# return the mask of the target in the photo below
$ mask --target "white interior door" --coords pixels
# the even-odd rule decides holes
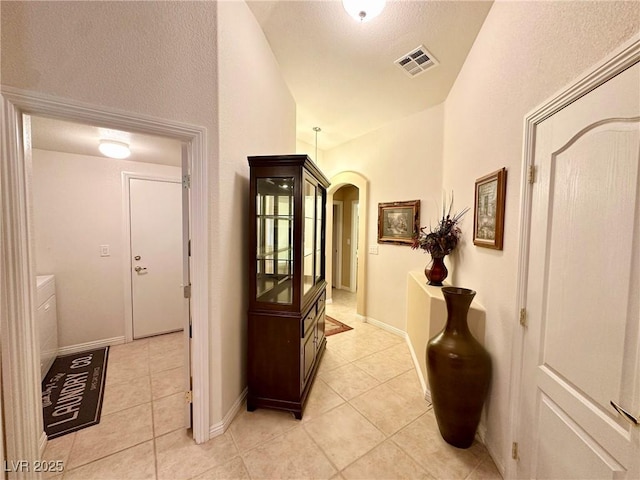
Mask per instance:
[[[536,183],[532,186],[531,229],[527,287],[527,311],[528,325],[524,343],[523,383],[518,478],[595,479],[640,479],[640,428],[613,408],[612,401],[636,417],[640,414],[640,168],[640,65],[636,64],[537,125],[535,139]]]
[[[182,186],[178,179],[175,182],[130,178],[131,259],[133,327],[133,337],[136,339],[183,329],[184,323],[183,269]]]

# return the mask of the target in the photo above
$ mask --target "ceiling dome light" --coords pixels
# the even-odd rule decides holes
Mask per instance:
[[[357,21],[366,22],[372,19],[380,14],[384,8],[387,0],[343,0],[343,6],[347,13]]]
[[[128,144],[123,142],[111,140],[100,140],[99,151],[105,156],[116,159],[124,159],[129,157],[131,153],[130,149]]]

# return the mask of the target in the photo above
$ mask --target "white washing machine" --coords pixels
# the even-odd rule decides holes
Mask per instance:
[[[42,275],[36,277],[37,281],[37,305],[36,322],[39,335],[40,366],[41,370],[41,381],[43,380],[56,357],[58,352],[58,332],[54,275]]]

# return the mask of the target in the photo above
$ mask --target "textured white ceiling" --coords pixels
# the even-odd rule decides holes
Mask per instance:
[[[318,148],[327,150],[378,128],[387,123],[418,112],[444,101],[491,6],[493,1],[429,0],[414,1],[389,0],[381,15],[366,23],[358,23],[346,14],[339,0],[285,1],[249,1],[248,4],[264,32],[297,105],[297,138],[313,145],[315,141],[314,125],[323,129],[318,135]],[[42,118],[33,117],[33,143],[35,148],[98,156],[99,128]],[[131,133],[132,161],[176,165],[180,164],[180,145],[178,141]],[[424,45],[440,64],[413,78],[408,76],[393,62],[419,45]]]
[[[314,145],[314,125],[323,128],[317,139],[319,148],[326,150],[371,131],[389,122],[418,112],[444,101],[491,6],[492,1],[425,0],[419,1],[389,0],[381,15],[366,23],[358,23],[345,13],[341,1],[329,0],[308,1],[249,1],[248,4],[262,28],[297,104],[297,137]],[[392,62],[422,44],[438,60],[439,65],[411,79]]]
[[[176,166],[181,166],[181,144],[178,140],[127,132],[122,132],[118,134],[108,133],[99,127],[34,116],[31,120],[33,148],[84,155],[103,156],[98,150],[99,140],[102,138],[121,139],[130,145],[131,156],[125,160]]]

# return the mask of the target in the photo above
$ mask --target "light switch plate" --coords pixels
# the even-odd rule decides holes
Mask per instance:
[[[110,250],[109,245],[100,245],[100,256],[102,257],[106,257],[110,256]]]
[[[369,246],[369,254],[376,255],[378,255],[378,246],[376,245],[374,246]]]

